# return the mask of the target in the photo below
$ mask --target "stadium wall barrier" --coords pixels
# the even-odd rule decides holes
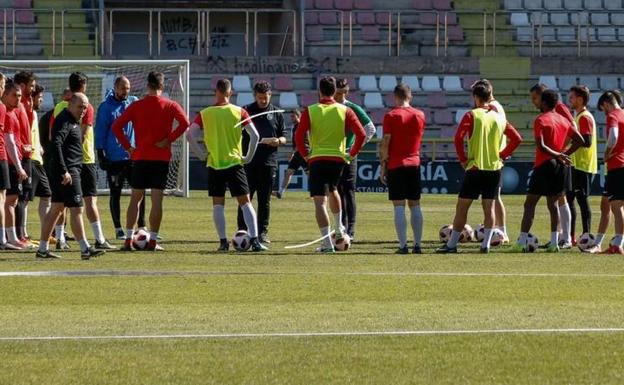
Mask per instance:
[[[455,162],[435,161],[424,163],[421,167],[421,184],[423,193],[442,194],[458,194],[463,179],[464,171],[460,164]],[[533,162],[507,162],[503,171],[503,194],[525,194],[527,185],[532,172]],[[379,161],[358,161],[357,192],[386,192],[388,188],[379,181],[380,169]],[[190,190],[207,190],[207,173],[205,164],[197,160],[190,160]],[[293,177],[288,190],[308,190],[307,175],[300,169]],[[601,195],[604,182],[604,166],[600,167],[599,173],[592,179],[592,195]],[[282,179],[288,163],[287,161],[280,161],[278,168],[274,189],[281,185]]]

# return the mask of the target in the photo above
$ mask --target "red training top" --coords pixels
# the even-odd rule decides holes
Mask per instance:
[[[572,136],[574,132],[574,126],[560,114],[554,110],[540,114],[536,119],[534,123],[534,137],[536,142],[539,142],[539,138],[543,137],[545,145],[554,151],[561,152],[565,147],[567,138]],[[534,168],[536,168],[545,162],[553,158],[551,155],[543,151],[538,147],[536,147]]]
[[[4,123],[4,131],[5,135],[13,133],[15,140],[17,148],[18,146],[18,150],[17,152],[20,161],[22,158],[20,150],[19,152],[20,143],[19,139],[20,131],[20,123],[16,114],[18,110],[17,108],[11,110],[7,109],[6,116]],[[5,157],[9,160],[9,164],[13,164],[13,163],[6,153],[6,148],[5,150]]]
[[[182,107],[176,102],[161,96],[149,95],[140,100],[130,104],[120,117],[115,120],[112,126],[113,132],[124,149],[128,150],[132,147],[128,138],[122,130],[132,120],[135,134],[136,148],[131,156],[131,160],[144,160],[171,161],[171,147],[159,148],[155,144],[165,139],[172,143],[187,130],[190,123]],[[178,122],[178,127],[172,131],[174,119]]]
[[[5,121],[7,118],[7,112],[6,107],[4,104],[0,103],[0,160],[7,160],[7,156],[5,146],[4,136],[5,128]]]
[[[14,110],[14,114],[15,113],[19,122],[19,133],[16,133],[15,138],[21,158],[25,158],[27,159],[31,157],[31,124],[28,115],[27,108],[24,104],[20,102],[17,109]],[[27,151],[27,147],[29,148]]]
[[[607,169],[610,171],[615,169],[624,168],[624,110],[620,109],[616,109],[609,113],[607,117],[607,137],[609,136],[611,128],[618,127],[618,139],[615,146],[612,148],[611,157],[607,161]]]
[[[464,144],[464,139],[466,136],[470,138],[472,134],[474,126],[474,119],[471,111],[468,111],[463,117],[457,129],[454,139],[454,144],[459,161],[463,163],[468,161],[465,151]],[[505,148],[501,150],[499,155],[501,159],[505,159],[512,155],[515,150],[520,144],[522,141],[522,137],[518,131],[507,121],[503,134],[507,137],[508,142]],[[496,107],[488,107],[483,109],[496,111]]]
[[[426,121],[425,114],[420,110],[410,106],[406,107],[394,107],[384,115],[383,124],[383,133],[391,136],[388,149],[388,161],[387,168],[390,170],[407,166],[421,166],[420,153],[421,143],[425,128]]]
[[[345,120],[345,131],[348,129],[352,131],[355,136],[355,141],[350,151],[349,155],[353,158],[359,153],[366,139],[366,133],[357,116],[351,108],[347,108]],[[298,151],[304,158],[308,156],[310,151],[306,146],[305,143],[307,135],[310,130],[310,119],[307,107],[302,114],[298,127],[295,134],[295,142]],[[309,163],[323,160],[344,163],[344,159],[339,157],[324,156],[320,156],[309,160]],[[323,97],[320,101],[321,104],[332,104],[337,102],[331,97]]]
[[[556,105],[554,111],[565,118],[574,125],[575,121],[573,116],[570,110],[563,102],[559,101]]]

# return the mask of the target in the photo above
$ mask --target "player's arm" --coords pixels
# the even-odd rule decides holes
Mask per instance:
[[[472,112],[469,111],[463,116],[457,129],[454,138],[454,144],[456,152],[458,156],[458,159],[463,168],[467,163],[468,159],[466,153],[465,154],[464,141],[465,137],[469,137],[472,133],[473,123],[473,119]]]
[[[62,172],[64,174],[68,172],[64,159],[63,154],[63,145],[69,133],[69,129],[64,126],[66,125],[60,125],[55,123],[53,131],[51,144],[52,146],[52,153],[53,161],[55,161]]]
[[[186,114],[182,108],[178,103],[172,102],[172,104],[174,111],[174,118],[178,123],[178,127],[169,134],[168,139],[169,143],[173,143],[178,138],[185,133],[188,128],[189,128],[190,124],[189,120]]]
[[[243,128],[249,136],[249,143],[247,151],[247,154],[243,157],[243,161],[245,164],[250,163],[254,156],[260,139],[259,135],[251,119],[247,124],[245,124]]]
[[[346,127],[352,131],[355,137],[354,143],[349,153],[349,158],[355,158],[360,151],[364,145],[366,141],[366,133],[356,114],[352,109],[348,108],[347,110],[345,124],[346,122]]]
[[[198,139],[202,138],[204,134],[203,131],[203,125],[201,117],[201,114],[198,114],[192,124],[190,125],[188,134],[187,135],[187,140],[192,151],[199,160],[205,161],[207,157],[207,153],[201,149],[201,147],[198,143]]]
[[[618,141],[620,133],[619,132],[619,128],[617,124],[615,124],[609,129],[609,133],[607,139],[605,150],[604,160],[607,161],[611,158],[612,154],[612,152]]]
[[[582,146],[583,147],[587,148],[591,147],[592,143],[592,135],[594,128],[591,120],[587,116],[583,116],[580,120],[580,124],[579,130],[584,142]]]
[[[508,122],[507,122],[505,127],[504,134],[507,138],[508,142],[506,146],[500,153],[500,158],[504,160],[510,157],[522,142],[522,137],[520,133]]]
[[[295,133],[295,144],[298,152],[306,159],[309,155],[309,150],[305,143],[307,135],[310,130],[310,122],[309,113],[307,109],[305,109],[302,114],[299,124]]]
[[[284,145],[287,143],[287,139],[285,136],[285,130],[286,132],[284,120],[283,113],[282,114],[281,112],[277,114],[277,137],[279,141],[279,146]]]
[[[132,153],[134,150],[128,138],[124,132],[123,127],[127,125],[132,119],[134,108],[131,108],[135,105],[131,105],[112,123],[112,130],[115,136],[120,144],[127,152]]]
[[[15,136],[13,132],[6,132],[4,135],[6,149],[7,155],[17,170],[18,174],[22,175],[26,175],[24,170],[22,167],[19,157],[18,148],[17,144],[15,140]]]
[[[569,148],[565,152],[566,155],[570,155],[574,153],[577,149],[584,146],[584,138],[577,129],[575,125],[571,125],[568,134],[568,138],[571,140]]]
[[[353,109],[357,116],[359,121],[362,125],[365,131],[366,135],[366,139],[365,143],[368,143],[376,133],[376,128],[371,119],[362,107],[353,103]]]

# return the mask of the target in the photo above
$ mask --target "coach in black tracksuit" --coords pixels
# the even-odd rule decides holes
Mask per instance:
[[[252,119],[260,137],[260,141],[255,154],[251,162],[245,165],[251,198],[256,195],[258,201],[257,205],[258,231],[260,243],[270,243],[268,236],[268,230],[270,215],[270,200],[277,168],[277,148],[287,142],[284,136],[284,119],[281,112],[273,112],[279,109],[270,103],[271,95],[271,85],[265,81],[260,81],[254,85],[254,92],[255,102],[244,107],[251,116],[261,113],[269,113]],[[246,229],[241,209],[239,207],[238,218],[238,229]],[[249,136],[243,132],[243,147],[245,152],[249,142]]]

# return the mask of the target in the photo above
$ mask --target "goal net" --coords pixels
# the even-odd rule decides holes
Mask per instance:
[[[20,71],[32,71],[36,75],[38,83],[45,87],[43,103],[38,114],[39,118],[54,107],[61,100],[63,92],[68,86],[68,78],[71,73],[77,71],[85,73],[88,77],[87,94],[96,114],[95,121],[97,121],[97,111],[99,106],[109,92],[113,89],[115,79],[119,76],[124,75],[130,80],[131,88],[130,94],[140,98],[147,93],[147,76],[150,71],[161,71],[165,76],[165,84],[164,95],[180,104],[188,115],[189,109],[189,60],[49,60],[11,60],[9,61],[0,61],[0,72],[9,77]],[[188,145],[183,135],[172,146],[172,156],[167,181],[167,193],[180,196],[188,196]],[[98,168],[98,191],[104,194],[108,192],[106,173]]]

